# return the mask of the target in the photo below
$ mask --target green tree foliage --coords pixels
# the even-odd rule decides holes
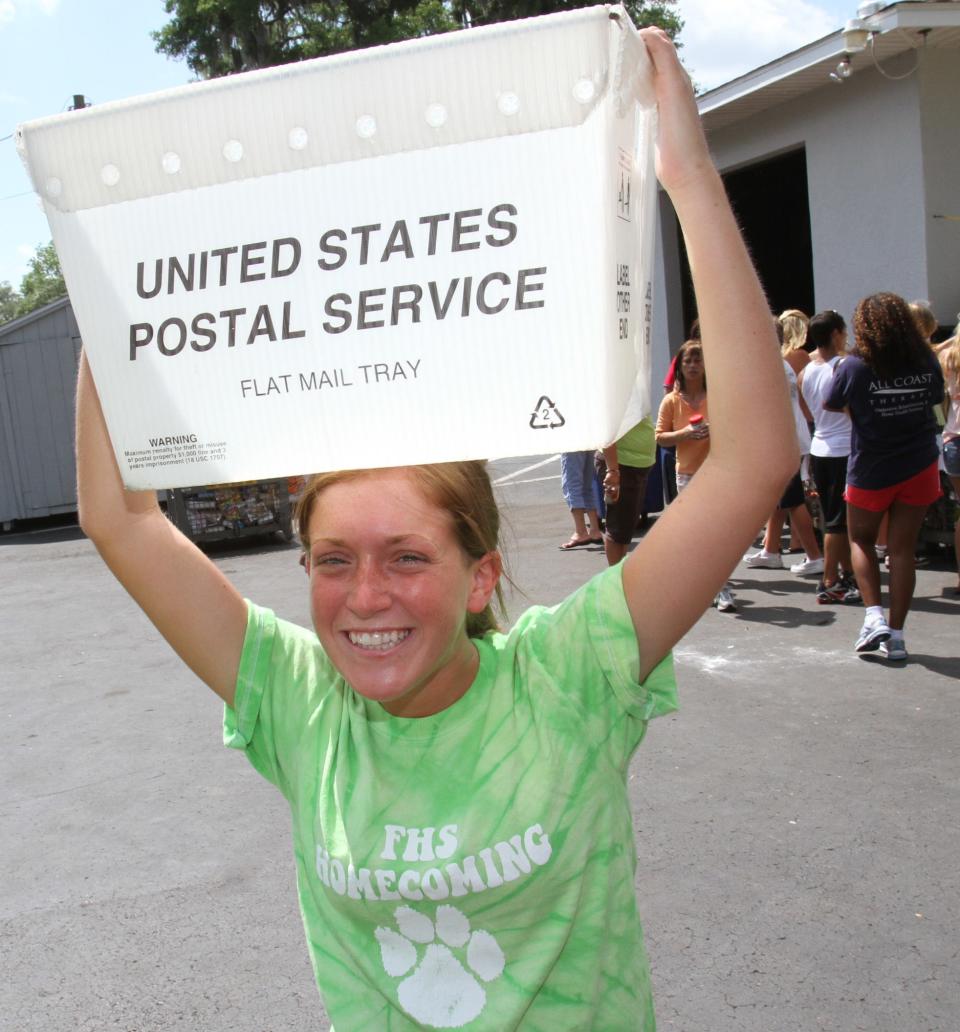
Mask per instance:
[[[4,324],[17,316],[18,308],[21,299],[19,295],[7,281],[0,282],[0,325]]]
[[[199,78],[208,78],[417,37],[441,33],[466,26],[487,24],[588,6],[582,2],[531,0],[391,0],[322,0],[318,2],[282,0],[164,0],[169,23],[152,34],[158,51],[172,58],[183,58]],[[659,24],[674,38],[683,26],[674,0],[629,0],[624,4],[636,24]]]
[[[63,296],[67,293],[61,270],[58,256],[52,242],[37,247],[35,255],[29,262],[30,268],[21,281],[20,297],[15,316],[23,316],[44,305]]]

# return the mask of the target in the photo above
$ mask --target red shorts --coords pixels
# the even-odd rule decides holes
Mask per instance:
[[[937,460],[913,477],[883,489],[864,489],[847,484],[844,494],[844,500],[856,507],[874,512],[885,512],[896,501],[915,506],[929,506],[942,495]]]

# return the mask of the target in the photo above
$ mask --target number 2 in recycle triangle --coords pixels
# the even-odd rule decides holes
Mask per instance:
[[[534,429],[552,429],[562,427],[565,423],[565,419],[548,396],[541,396],[531,417],[529,425]]]

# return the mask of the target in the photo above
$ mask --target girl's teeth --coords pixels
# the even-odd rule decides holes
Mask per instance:
[[[387,632],[348,632],[351,643],[364,649],[385,650],[393,647],[408,636],[409,631],[391,631]]]

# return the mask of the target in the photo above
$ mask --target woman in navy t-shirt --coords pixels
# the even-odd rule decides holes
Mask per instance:
[[[851,452],[848,464],[846,497],[853,566],[866,609],[866,619],[855,646],[857,653],[878,650],[889,660],[907,659],[902,631],[915,586],[915,546],[926,510],[940,495],[936,420],[932,409],[943,398],[943,378],[938,361],[921,336],[906,302],[895,294],[878,293],[859,302],[853,320],[857,351],[838,365],[826,408],[847,411],[852,421]],[[881,605],[879,565],[875,549],[881,519],[889,513],[890,616],[887,622]]]

